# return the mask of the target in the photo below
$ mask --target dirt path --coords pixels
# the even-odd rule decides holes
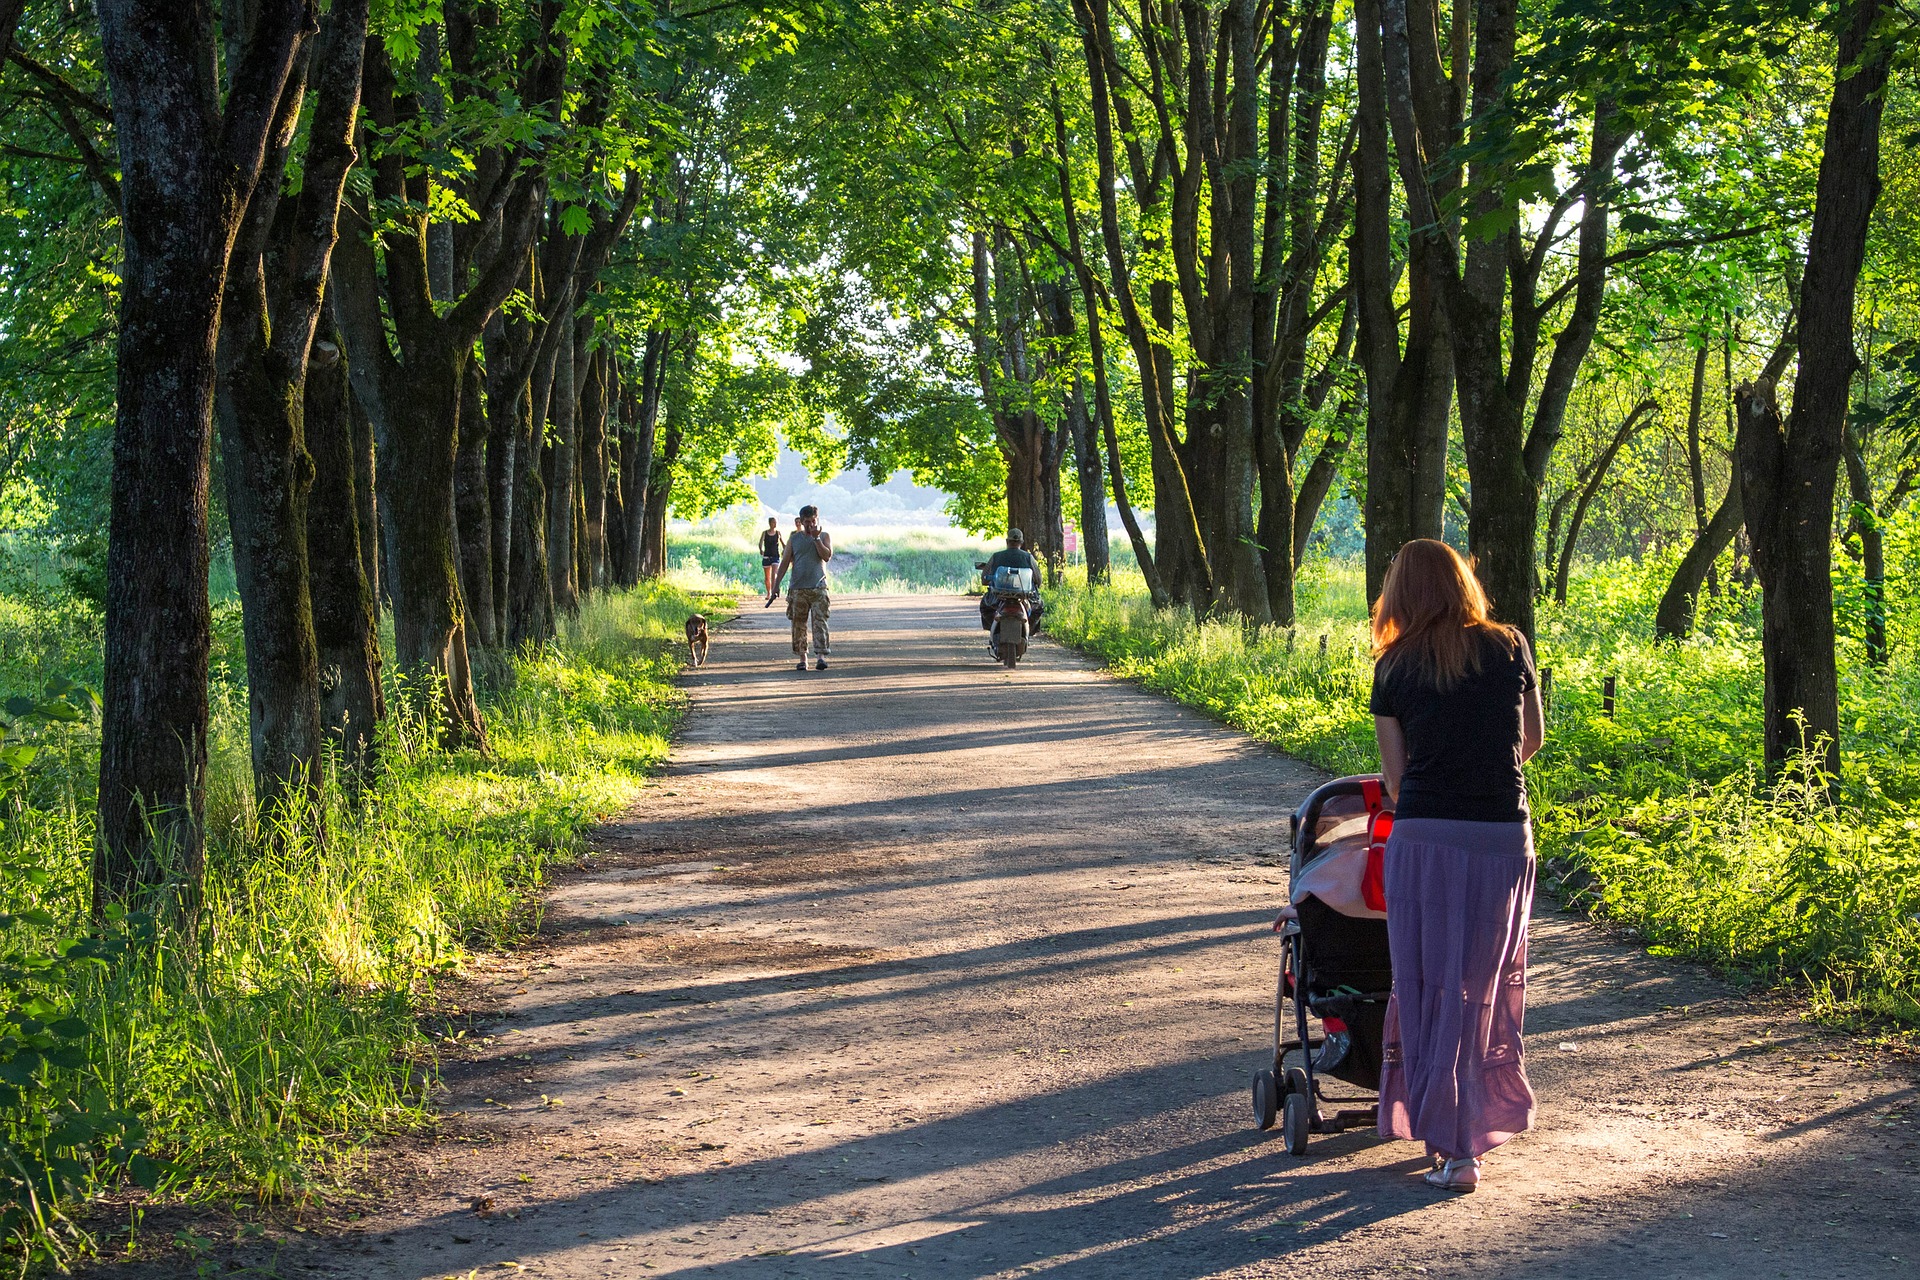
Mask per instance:
[[[599,865],[552,890],[542,943],[490,965],[507,1016],[473,1060],[448,1065],[447,1130],[389,1169],[381,1210],[345,1237],[281,1255],[280,1269],[409,1280],[517,1268],[543,1277],[1346,1277],[1405,1273],[1486,1277],[1871,1277],[1920,1275],[1920,1120],[1910,1082],[1780,1010],[1739,1000],[1695,969],[1652,960],[1551,912],[1538,917],[1528,1042],[1541,1124],[1494,1157],[1481,1194],[1446,1200],[1418,1185],[1418,1149],[1360,1134],[1315,1140],[1303,1161],[1250,1127],[1245,1085],[1268,1051],[1277,946],[1265,929],[1282,894],[1285,816],[1318,775],[1191,712],[1113,681],[1049,644],[1015,674],[989,667],[968,601],[911,596],[836,601],[834,669],[795,674],[780,613],[751,608],[718,636],[670,770],[633,816],[604,830]]]

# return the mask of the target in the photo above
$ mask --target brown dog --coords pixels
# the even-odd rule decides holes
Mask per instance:
[[[696,667],[703,666],[707,656],[710,641],[707,620],[704,615],[694,614],[687,619],[685,625],[686,639],[691,651],[693,663]]]

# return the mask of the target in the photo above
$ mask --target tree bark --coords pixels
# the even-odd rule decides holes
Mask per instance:
[[[1763,650],[1766,668],[1765,757],[1770,767],[1781,768],[1799,751],[1815,753],[1836,788],[1840,775],[1837,675],[1830,575],[1834,492],[1852,378],[1859,365],[1852,341],[1855,295],[1873,209],[1879,194],[1879,135],[1891,54],[1891,43],[1868,44],[1885,0],[1859,0],[1850,6],[1838,44],[1837,77],[1827,118],[1805,274],[1800,292],[1799,361],[1791,416],[1782,428],[1769,383],[1743,387],[1737,430],[1739,469],[1754,565],[1763,588]]]
[[[1679,564],[1657,608],[1655,620],[1656,640],[1682,640],[1691,634],[1695,620],[1698,596],[1719,556],[1731,545],[1743,522],[1740,476],[1736,473],[1730,480],[1726,495]]]
[[[26,6],[26,0],[0,0],[0,65],[4,65],[12,49],[18,22]]]
[[[250,737],[256,804],[261,817],[297,823],[319,836],[324,730],[310,580],[307,506],[315,468],[306,443],[305,384],[336,235],[341,194],[355,157],[353,145],[369,6],[366,0],[335,4],[317,41],[306,41],[287,83],[276,128],[229,264],[219,349],[221,376],[215,403],[247,657]],[[316,90],[298,200],[289,207],[281,195],[309,75]]]
[[[1709,349],[1704,341],[1696,352],[1692,374],[1687,432],[1687,444],[1690,486],[1695,518],[1696,536],[1705,529],[1709,519],[1701,435],[1705,380]]]
[[[608,586],[606,536],[608,457],[606,436],[608,347],[596,347],[587,363],[587,376],[581,389],[580,426],[581,493],[584,506],[581,589],[585,591],[602,591]]]
[[[1593,463],[1580,489],[1566,532],[1558,563],[1555,581],[1555,602],[1565,605],[1573,557],[1588,508],[1604,484],[1607,473],[1620,450],[1641,428],[1658,407],[1657,402],[1648,397],[1632,409]]]
[[[657,455],[649,471],[649,485],[644,508],[645,519],[641,555],[641,576],[652,579],[664,576],[668,567],[667,533],[666,524],[674,478],[674,467],[685,437],[677,423],[670,419]]]
[[[453,490],[465,374],[474,347],[494,312],[524,278],[542,197],[537,173],[516,171],[524,157],[516,153],[504,167],[512,176],[499,199],[499,234],[472,284],[457,298],[437,299],[432,292],[424,211],[431,197],[426,178],[412,171],[402,152],[390,146],[378,152],[373,169],[373,191],[395,215],[385,219],[377,238],[385,276],[376,269],[373,225],[365,205],[356,200],[354,226],[336,258],[337,317],[347,343],[355,392],[371,418],[383,457],[380,476],[398,665],[423,697],[431,690],[443,743],[485,749],[486,741],[467,652],[468,632],[455,537]],[[520,99],[558,120],[567,55],[560,0],[539,0],[537,37],[524,46]],[[418,104],[395,83],[383,41],[368,40],[365,74],[368,115],[383,135],[401,134]]]
[[[636,586],[642,577],[650,576],[645,557],[647,517],[647,505],[651,497],[657,423],[666,370],[666,356],[671,344],[671,334],[652,328],[644,336],[639,386],[633,393],[632,423],[626,428],[621,447],[623,502],[630,577],[623,585]]]
[[[493,593],[494,572],[493,565],[494,523],[491,512],[488,447],[492,435],[483,388],[485,375],[469,360],[461,385],[461,429],[456,451],[453,485],[461,586],[471,642],[485,648],[497,648],[501,641],[495,629],[496,608]]]
[[[379,629],[379,614],[384,592],[381,567],[384,561],[376,486],[378,470],[371,422],[349,386],[348,398],[349,418],[352,432],[353,490],[357,513],[362,571],[371,593],[375,634]],[[344,359],[345,345],[336,328],[330,325],[332,340],[340,344]]]
[[[314,637],[319,675],[320,721],[329,742],[337,752],[349,787],[358,787],[370,779],[376,764],[377,726],[384,714],[377,606],[366,568],[370,561],[363,544],[373,540],[372,529],[363,522],[351,394],[336,334],[328,325],[316,341],[305,389],[305,429],[315,477],[307,505],[308,566]]]
[[[230,73],[227,100],[220,103],[210,69],[216,56],[213,16],[207,4],[158,0],[102,0],[98,7],[104,65],[113,99],[123,207],[112,490],[110,502],[101,756],[93,872],[94,911],[174,883],[178,908],[195,913],[204,869],[204,790],[210,626],[207,590],[209,460],[222,298],[231,249],[264,163],[269,134],[310,15],[302,0],[264,0]]]
[[[1293,556],[1296,569],[1302,564],[1320,511],[1338,473],[1339,464],[1351,444],[1356,406],[1349,400],[1339,406],[1338,417],[1302,478],[1297,490],[1293,523]]]
[[[1861,561],[1863,577],[1863,643],[1869,664],[1880,669],[1887,666],[1889,658],[1888,623],[1885,594],[1885,535],[1863,449],[1852,430],[1843,433],[1843,454],[1854,517],[1861,543]]]
[[[1116,192],[1119,186],[1114,127],[1118,115],[1122,132],[1130,134],[1131,112],[1108,73],[1114,63],[1108,0],[1074,0],[1090,82],[1098,171],[1102,239],[1114,296],[1138,368],[1143,411],[1152,452],[1157,542],[1152,561],[1168,601],[1210,610],[1217,590],[1216,573],[1199,521],[1199,510],[1189,468],[1174,434],[1174,376],[1171,351],[1163,334],[1174,325],[1173,288],[1159,281],[1148,285],[1148,310],[1143,314],[1135,291],[1118,215]],[[1163,135],[1150,163],[1133,164],[1133,193],[1143,209],[1154,207],[1166,191],[1175,141]],[[1157,253],[1169,247],[1156,236],[1148,236],[1144,249]]]
[[[550,405],[547,445],[542,457],[542,473],[547,499],[547,550],[548,572],[555,611],[570,615],[578,611],[574,548],[576,443],[575,432],[579,400],[575,383],[576,365],[574,358],[575,326],[570,313],[559,320],[560,333]]]
[[[1393,258],[1392,155],[1380,0],[1356,0],[1356,93],[1355,218],[1350,253],[1358,318],[1359,353],[1367,391],[1368,482],[1365,509],[1368,599],[1376,599],[1388,565],[1401,546],[1415,538],[1440,538],[1444,531],[1447,431],[1454,384],[1451,345],[1430,236],[1410,239],[1408,325],[1403,349],[1394,298],[1400,271]]]
[[[511,322],[497,314],[482,335],[486,362],[487,433],[485,472],[493,612],[492,631],[496,644],[507,645],[510,633],[510,567],[514,541],[516,460],[527,417],[534,344],[538,341],[534,325]]]
[[[510,585],[509,642],[516,647],[540,643],[554,634],[555,616],[552,582],[548,567],[548,495],[543,473],[546,429],[561,348],[562,328],[572,308],[572,283],[580,246],[579,238],[565,236],[554,221],[541,256],[539,278],[542,319],[530,369],[525,431],[515,448],[516,473]]]
[[[1113,416],[1103,330],[1095,279],[1086,257],[1073,188],[1070,152],[1058,82],[1049,87],[1054,122],[1057,172],[1069,248],[1087,326],[1089,360],[1092,367],[1094,419],[1097,423],[1098,441],[1089,430],[1089,449],[1096,452],[1103,444],[1117,509],[1155,608],[1165,607],[1169,599],[1126,491]],[[1099,577],[1094,576],[1094,561],[1089,554],[1089,583],[1107,580],[1110,575],[1110,552],[1105,525],[1104,492],[1096,487],[1100,500],[1098,517],[1103,563]],[[1085,471],[1083,467],[1082,503],[1086,512]]]
[[[1081,548],[1089,584],[1104,583],[1110,579],[1110,544],[1106,518],[1106,487],[1100,440],[1089,409],[1086,380],[1076,376],[1067,399],[1065,414],[1074,459],[1076,483],[1079,495],[1078,523]]]

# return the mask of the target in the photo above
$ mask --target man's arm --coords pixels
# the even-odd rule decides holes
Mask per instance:
[[[833,553],[830,535],[822,529],[813,535],[819,552],[819,558],[823,563],[828,562],[832,559]]]
[[[778,594],[791,565],[793,557],[791,539],[785,545],[777,568],[773,589],[774,594]]]

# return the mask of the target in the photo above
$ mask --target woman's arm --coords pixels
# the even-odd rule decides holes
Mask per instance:
[[[1526,691],[1522,703],[1520,759],[1524,762],[1532,757],[1544,744],[1544,715],[1540,691],[1537,686]]]
[[[1389,797],[1397,803],[1397,796],[1407,759],[1404,732],[1398,718],[1375,715],[1376,735],[1381,763],[1381,770]]]

